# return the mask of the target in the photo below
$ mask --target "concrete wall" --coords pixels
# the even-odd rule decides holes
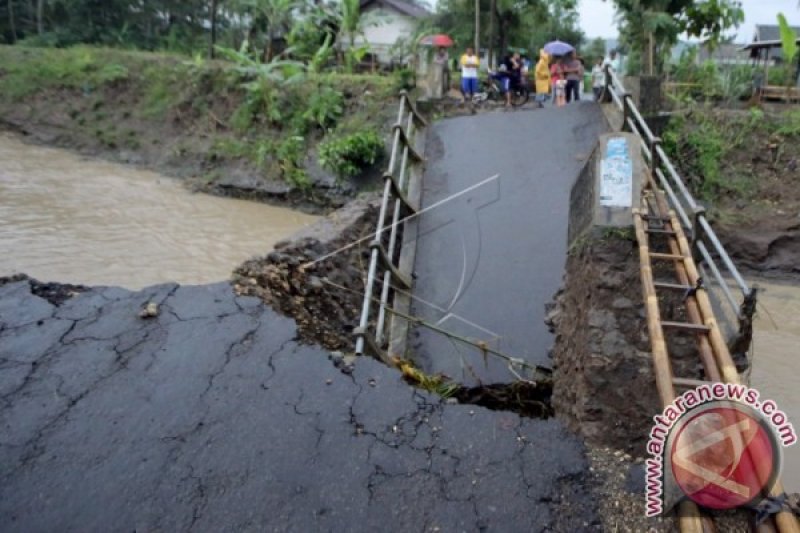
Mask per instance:
[[[416,19],[382,7],[370,7],[361,14],[368,21],[363,36],[355,39],[356,45],[368,44],[372,53],[376,55],[380,63],[388,63],[393,59],[398,60],[403,59],[398,57],[394,58],[391,50],[398,40],[412,35],[416,25]]]
[[[589,232],[596,234],[610,227],[624,228],[632,226],[632,208],[638,206],[641,190],[645,177],[646,168],[640,152],[638,136],[627,133],[608,133],[600,136],[598,144],[572,188],[570,202],[570,213],[568,233],[568,242],[571,247],[578,238]],[[630,191],[626,194],[622,194],[622,184],[614,182],[627,177],[630,181]],[[624,172],[627,167],[629,175],[623,177]],[[624,152],[619,151],[621,145],[624,145]]]

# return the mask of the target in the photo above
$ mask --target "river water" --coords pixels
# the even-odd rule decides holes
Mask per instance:
[[[760,391],[763,397],[774,399],[781,410],[787,414],[796,431],[800,434],[800,285],[781,283],[760,279],[755,281],[762,290],[759,295],[759,304],[754,328],[753,361],[751,379],[751,385]],[[784,449],[784,459],[783,480],[788,492],[800,492],[800,441],[793,446]]]
[[[287,209],[251,202],[190,193],[176,180],[138,169],[82,157],[66,151],[30,145],[9,134],[0,134],[0,276],[23,272],[40,280],[97,285],[116,285],[134,289],[171,280],[184,284],[199,284],[228,279],[233,268],[246,259],[269,252],[273,244],[314,221],[315,217]]]

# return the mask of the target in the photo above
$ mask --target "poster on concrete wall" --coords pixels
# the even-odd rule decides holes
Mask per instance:
[[[627,139],[620,137],[608,139],[605,156],[601,161],[600,205],[610,207],[632,207],[633,179],[632,162],[628,152]]]

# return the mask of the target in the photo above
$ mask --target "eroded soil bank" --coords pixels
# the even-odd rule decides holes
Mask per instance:
[[[672,116],[663,135],[665,145],[680,173],[696,196],[707,207],[710,218],[718,234],[737,265],[756,271],[778,274],[796,274],[800,272],[800,110],[789,106],[778,109],[730,110],[699,106]]]
[[[262,82],[227,62],[197,62],[173,55],[83,47],[60,50],[0,45],[0,126],[26,136],[32,142],[71,149],[83,154],[144,167],[183,179],[194,190],[270,202],[320,213],[344,205],[360,189],[372,187],[379,174],[376,167],[364,167],[362,174],[347,178],[321,166],[318,148],[323,140],[342,139],[353,133],[371,131],[386,139],[397,105],[398,81],[387,76],[355,75],[310,75],[301,83],[281,85],[277,79]]]
[[[616,230],[594,238],[581,239],[573,246],[568,257],[563,286],[549,310],[547,322],[556,337],[553,352],[553,406],[559,418],[585,439],[593,465],[608,497],[600,503],[606,531],[676,531],[676,522],[671,518],[652,520],[645,517],[645,474],[646,442],[653,423],[652,417],[661,411],[657,393],[641,287],[638,248],[633,235]],[[669,334],[667,343],[676,376],[697,379],[703,376],[693,336]],[[738,513],[718,513],[712,515],[720,531],[748,531],[748,517]],[[666,297],[660,304],[665,319],[681,321],[679,299]],[[657,279],[670,279],[671,271],[655,266]]]

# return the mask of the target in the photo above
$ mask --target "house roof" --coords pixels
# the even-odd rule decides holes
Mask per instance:
[[[763,41],[779,41],[781,38],[780,33],[780,29],[778,25],[755,25],[755,34],[754,41],[760,42]],[[796,34],[800,35],[800,26],[792,26],[791,28]]]
[[[767,48],[775,48],[780,49],[782,46],[782,40],[765,40],[746,44],[741,50],[757,50]],[[796,42],[800,45],[800,38],[799,36]]]
[[[428,16],[431,14],[429,10],[422,6],[405,0],[361,0],[360,5],[362,10],[371,6],[382,6],[399,12],[405,15],[415,18],[423,18]]]
[[[745,59],[749,56],[744,52],[744,44],[723,43],[713,49],[713,51],[707,46],[701,46],[698,52],[698,59],[702,61],[709,60],[720,60]]]

